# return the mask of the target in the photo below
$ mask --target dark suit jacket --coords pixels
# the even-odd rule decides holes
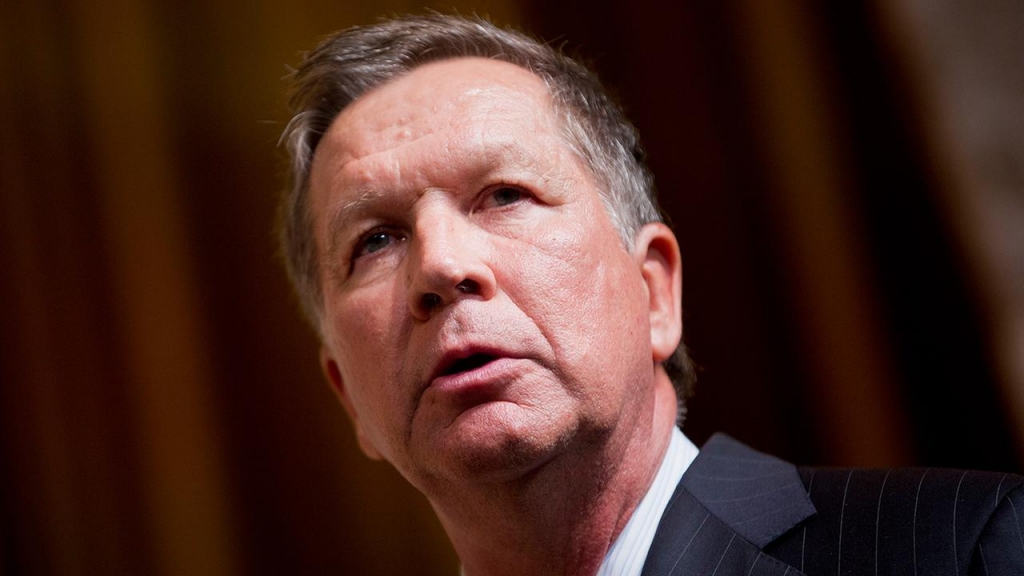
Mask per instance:
[[[1024,477],[1008,474],[937,469],[855,470],[798,468],[776,458],[755,451],[726,436],[717,434],[705,445],[680,482],[662,518],[643,570],[643,576],[668,575],[762,576],[873,575],[923,576],[939,575],[1024,575]]]

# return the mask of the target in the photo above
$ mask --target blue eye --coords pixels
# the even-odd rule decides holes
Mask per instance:
[[[395,234],[387,231],[378,230],[368,234],[361,239],[356,248],[354,256],[356,258],[377,252],[400,240]]]
[[[495,203],[499,206],[505,206],[517,202],[523,198],[523,192],[514,188],[506,187],[502,187],[493,192],[492,197]]]

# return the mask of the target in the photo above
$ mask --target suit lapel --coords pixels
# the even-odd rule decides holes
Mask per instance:
[[[798,570],[763,553],[760,549],[815,512],[795,467],[781,460],[757,452],[724,435],[715,435],[704,447],[684,475],[662,517],[643,570],[643,576],[699,574],[781,576],[785,574],[799,575]]]

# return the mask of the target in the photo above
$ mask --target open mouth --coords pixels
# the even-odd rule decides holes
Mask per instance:
[[[481,353],[476,353],[464,358],[459,359],[455,361],[442,372],[444,376],[456,374],[476,369],[481,367],[497,359],[497,357],[489,354]]]

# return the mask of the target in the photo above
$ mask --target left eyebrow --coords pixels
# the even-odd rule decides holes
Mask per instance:
[[[546,180],[547,176],[537,172],[538,159],[533,154],[519,146],[514,138],[501,138],[484,142],[480,147],[480,157],[475,168],[469,168],[471,173],[459,179],[474,181],[486,179],[491,176],[522,171],[535,174]],[[327,223],[327,248],[325,256],[332,262],[336,262],[339,250],[343,247],[342,237],[345,231],[357,220],[368,211],[368,207],[383,202],[388,194],[372,185],[361,189],[352,199],[342,202],[330,208]]]

